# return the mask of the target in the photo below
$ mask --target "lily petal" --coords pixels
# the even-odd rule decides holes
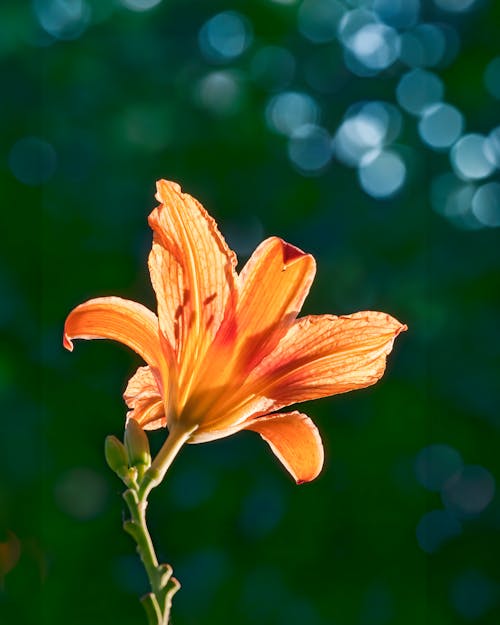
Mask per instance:
[[[312,420],[304,414],[296,411],[290,413],[276,414],[258,418],[250,422],[245,428],[259,433],[264,440],[268,443],[274,453],[294,478],[298,484],[313,480],[321,471],[324,459],[324,450],[319,432]]]
[[[230,297],[234,292],[236,257],[227,246],[214,221],[199,202],[189,195],[181,192],[179,185],[161,179],[157,184],[157,198],[161,204],[150,215],[149,222],[154,232],[153,246],[149,259],[149,267],[153,286],[157,296],[160,329],[175,352],[179,366],[179,387],[184,396],[188,394],[191,381],[195,374],[196,365],[200,362],[223,320]]]
[[[238,301],[233,315],[227,316],[207,354],[205,366],[201,371],[193,392],[190,409],[195,410],[205,423],[210,422],[212,413],[222,406],[224,411],[233,409],[234,401],[238,401],[239,389],[256,364],[272,351],[293,323],[308,293],[315,274],[315,262],[312,256],[276,237],[271,237],[260,244],[244,267],[238,278]]]
[[[276,237],[271,237],[260,244],[244,267],[239,276],[239,286],[240,294],[237,311],[237,321],[239,337],[238,352],[239,350],[238,366],[248,371],[275,347],[295,320],[310,289],[316,270],[315,260],[312,256]]]
[[[123,397],[130,410],[127,414],[127,422],[131,417],[138,422],[143,429],[150,430],[166,426],[166,419],[164,405],[156,380],[150,368],[151,367],[140,367],[129,381]]]
[[[207,436],[212,431],[217,431],[239,426],[245,422],[296,403],[329,396],[372,385],[382,376],[385,369],[386,356],[390,353],[395,337],[408,328],[392,317],[383,313],[368,311],[340,317],[330,315],[310,316],[296,320],[274,351],[259,364],[242,384],[229,386],[217,394],[218,402],[209,405],[208,399],[193,397],[193,403],[205,406],[204,419],[197,434]]]
[[[387,355],[391,352],[395,336],[408,328],[392,317],[383,313],[368,311],[340,317],[326,315],[305,317],[296,321],[279,345],[256,369],[247,383],[256,395],[262,394],[275,400],[275,410],[290,404],[341,393],[369,386],[377,382],[384,373]]]
[[[139,303],[117,297],[103,297],[89,300],[73,309],[66,319],[64,330],[63,344],[69,351],[73,351],[72,339],[110,339],[123,343],[132,349],[138,354],[152,367],[159,370],[163,368],[163,357],[160,345],[158,330],[158,319],[154,313]]]

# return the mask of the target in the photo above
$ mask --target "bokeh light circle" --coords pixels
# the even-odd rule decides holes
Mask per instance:
[[[349,42],[356,34],[359,30],[367,25],[371,25],[380,23],[380,21],[375,13],[364,8],[356,8],[344,14],[339,23],[337,35],[342,44],[347,46]]]
[[[500,169],[500,126],[491,131],[488,136],[486,141],[485,148],[485,152],[486,156],[490,162],[494,164],[496,168]]]
[[[33,0],[33,8],[36,16],[42,28],[53,37],[63,40],[72,40],[78,38],[84,31],[90,22],[91,14],[90,8],[85,0]]]
[[[439,550],[439,548],[460,534],[462,530],[460,522],[449,512],[445,510],[432,510],[422,516],[417,526],[416,531],[417,541],[421,549],[427,553],[433,553]]]
[[[337,158],[347,165],[354,167],[358,166],[363,156],[369,151],[380,144],[383,136],[383,131],[378,123],[370,119],[366,119],[361,116],[354,116],[345,120],[337,130],[332,143],[333,152]]]
[[[409,28],[417,22],[420,10],[420,0],[373,0],[372,9],[382,21],[395,28]]]
[[[452,184],[447,193],[444,203],[442,214],[450,220],[453,224],[461,229],[470,230],[477,230],[483,226],[477,219],[472,212],[472,201],[477,187],[470,183],[465,183],[455,178],[457,184]],[[449,175],[454,178],[453,174]]]
[[[382,134],[380,142],[384,145],[391,143],[398,138],[402,127],[402,115],[397,107],[387,102],[377,101],[367,102],[361,109],[360,114],[367,120],[371,119],[374,123],[379,125],[379,128]]]
[[[375,148],[379,148],[390,143],[396,139],[400,132],[402,123],[400,111],[389,103],[377,101],[363,103],[358,103],[349,108],[342,123],[337,130],[332,144],[333,150],[337,158],[349,166],[358,166],[366,153]]]
[[[319,119],[319,108],[315,100],[307,94],[293,91],[287,91],[279,94],[273,97],[269,102],[266,108],[266,119],[269,126],[274,130],[284,135],[291,136],[293,132],[302,126],[309,124],[316,124]]]
[[[435,211],[459,225],[472,222],[470,218],[471,214],[472,199],[475,192],[475,186],[469,183],[465,183],[454,174],[450,172],[435,177],[432,181],[431,186],[431,202]],[[478,220],[473,219],[474,223]]]
[[[98,473],[90,469],[77,467],[69,470],[65,473],[61,475],[55,486],[55,499],[60,509],[68,515],[78,520],[85,521],[98,517],[103,511],[107,502],[108,490],[107,485],[103,477]]]
[[[444,86],[442,80],[436,75],[430,72],[417,68],[403,75],[398,84],[396,90],[396,95],[398,102],[403,109],[415,115],[419,115],[428,107],[436,103],[441,101],[444,93]]]
[[[500,99],[500,56],[497,56],[489,62],[485,70],[484,75],[484,82],[487,89],[490,94],[496,99]]]
[[[476,191],[472,199],[472,211],[474,215],[481,224],[487,227],[500,227],[500,183],[496,182],[490,182],[479,187]]]
[[[440,8],[446,11],[453,12],[457,13],[466,11],[472,8],[476,2],[476,0],[434,0],[435,4]]]
[[[225,62],[233,60],[239,57],[250,46],[253,37],[251,27],[249,21],[241,14],[235,11],[224,11],[214,16],[205,23],[200,30],[199,35],[199,46],[204,56],[210,61],[221,62]]]
[[[460,517],[468,518],[476,516],[482,512],[492,501],[495,491],[495,481],[491,473],[484,467],[477,465],[466,465],[457,477],[449,481],[444,487],[442,491],[442,499],[444,504],[448,510]]]
[[[458,451],[448,445],[442,444],[433,444],[422,449],[418,454],[415,461],[415,471],[416,477],[420,484],[429,490],[438,492],[452,479],[459,475],[463,467],[462,457]]]
[[[365,8],[357,8],[345,13],[339,24],[338,36],[344,47],[344,61],[347,68],[353,73],[361,77],[372,76],[392,65],[399,55],[400,47],[400,37],[396,30],[379,19],[376,13]]]
[[[474,184],[465,182],[450,172],[435,177],[431,184],[431,202],[435,211],[448,219],[458,228],[468,230],[476,230],[485,226],[476,217],[472,211],[472,202],[476,189]]]
[[[353,34],[346,42],[346,46],[359,62],[371,70],[379,71],[387,68],[395,62],[399,55],[400,49],[400,40],[397,31],[391,27],[384,24],[376,23],[370,23],[362,27]]]
[[[488,147],[486,139],[483,135],[471,133],[464,136],[453,146],[450,156],[453,168],[458,175],[466,179],[480,179],[489,176],[495,168],[495,166],[488,157],[487,152]]]
[[[444,149],[448,148],[455,143],[461,135],[464,125],[463,115],[452,105],[441,103],[429,106],[424,110],[418,126],[419,133],[423,141],[431,147],[437,149]]]
[[[390,197],[400,190],[404,183],[406,178],[406,167],[402,158],[396,152],[387,150],[375,150],[368,152],[362,159],[358,171],[359,179],[362,189],[374,198],[386,198]]]
[[[239,109],[242,92],[239,76],[236,72],[230,71],[215,71],[209,73],[199,81],[197,89],[197,95],[200,102],[204,107],[217,115],[229,115],[235,113]]]
[[[303,173],[310,174],[321,172],[330,161],[332,154],[330,145],[331,139],[327,131],[321,127],[311,124],[307,124],[295,130],[292,135],[289,142],[288,151],[289,157],[293,164]]]
[[[343,4],[337,0],[304,0],[300,6],[298,13],[298,28],[302,35],[314,43],[324,43],[334,40],[336,36],[339,23],[346,10]]]
[[[443,31],[438,25],[432,24],[420,24],[410,31],[407,31],[401,35],[401,47],[400,58],[402,62],[411,67],[429,67],[438,65],[445,56],[447,44],[447,40]]]
[[[30,186],[34,186],[42,184],[50,179],[55,172],[57,167],[57,156],[55,151],[51,144],[44,140],[36,137],[24,137],[16,142],[10,151],[8,160],[10,169],[15,177],[21,182]]]
[[[134,11],[139,12],[150,10],[160,4],[162,0],[121,0],[122,4],[127,8]]]
[[[479,570],[473,569],[469,569],[462,573],[453,580],[450,590],[450,597],[452,605],[461,618],[468,622],[473,622],[483,618],[494,607],[498,600],[498,584]]]

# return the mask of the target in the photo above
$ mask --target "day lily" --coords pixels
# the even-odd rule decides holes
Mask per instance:
[[[230,250],[213,220],[200,203],[172,182],[161,180],[156,184],[159,204],[148,218],[154,233],[148,268],[158,304],[157,315],[139,303],[117,297],[104,297],[90,300],[76,307],[67,318],[64,331],[64,346],[72,351],[72,339],[114,339],[133,349],[145,362],[130,379],[124,397],[129,409],[127,419],[133,419],[145,430],[167,427],[179,447],[185,443],[199,443],[225,437],[241,430],[258,432],[297,482],[311,481],[319,474],[323,463],[323,447],[317,428],[308,416],[297,411],[277,412],[286,406],[369,386],[380,380],[395,337],[407,327],[385,313],[369,311],[340,316],[326,315],[297,317],[314,278],[316,262],[312,256],[276,237],[268,238],[259,245],[240,273],[236,273],[237,256]],[[160,459],[156,468],[163,472]]]

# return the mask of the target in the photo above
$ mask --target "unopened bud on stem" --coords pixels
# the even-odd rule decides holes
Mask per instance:
[[[151,463],[151,458],[148,438],[146,434],[139,424],[133,419],[129,419],[126,426],[125,435],[125,444],[128,456],[128,459],[130,466],[139,467],[140,464],[145,468],[149,467]]]
[[[106,437],[105,442],[105,456],[108,466],[122,479],[127,475],[129,469],[127,452],[124,445],[116,437],[111,435]]]

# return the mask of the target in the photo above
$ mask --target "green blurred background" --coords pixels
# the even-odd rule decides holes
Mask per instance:
[[[175,598],[173,624],[304,625],[497,625],[500,621],[500,498],[494,487],[500,476],[498,388],[498,227],[500,223],[500,85],[499,2],[482,0],[197,0],[8,0],[0,5],[2,232],[0,290],[2,424],[0,440],[0,624],[145,624],[138,596],[148,586],[129,537],[122,532],[121,482],[104,466],[103,437],[122,433],[125,410],[120,394],[139,361],[133,353],[111,342],[79,342],[71,355],[61,347],[62,325],[70,308],[90,297],[115,294],[155,306],[145,265],[151,238],[146,218],[153,205],[154,181],[161,177],[177,181],[207,207],[243,263],[262,238],[275,234],[315,255],[319,272],[303,313],[347,313],[370,308],[391,313],[410,327],[397,341],[384,379],[372,388],[305,405],[324,436],[327,464],[316,482],[297,487],[257,436],[249,433],[183,450],[162,487],[150,496],[150,526],[161,557],[172,564],[184,587]],[[150,437],[158,447],[164,432]]]

